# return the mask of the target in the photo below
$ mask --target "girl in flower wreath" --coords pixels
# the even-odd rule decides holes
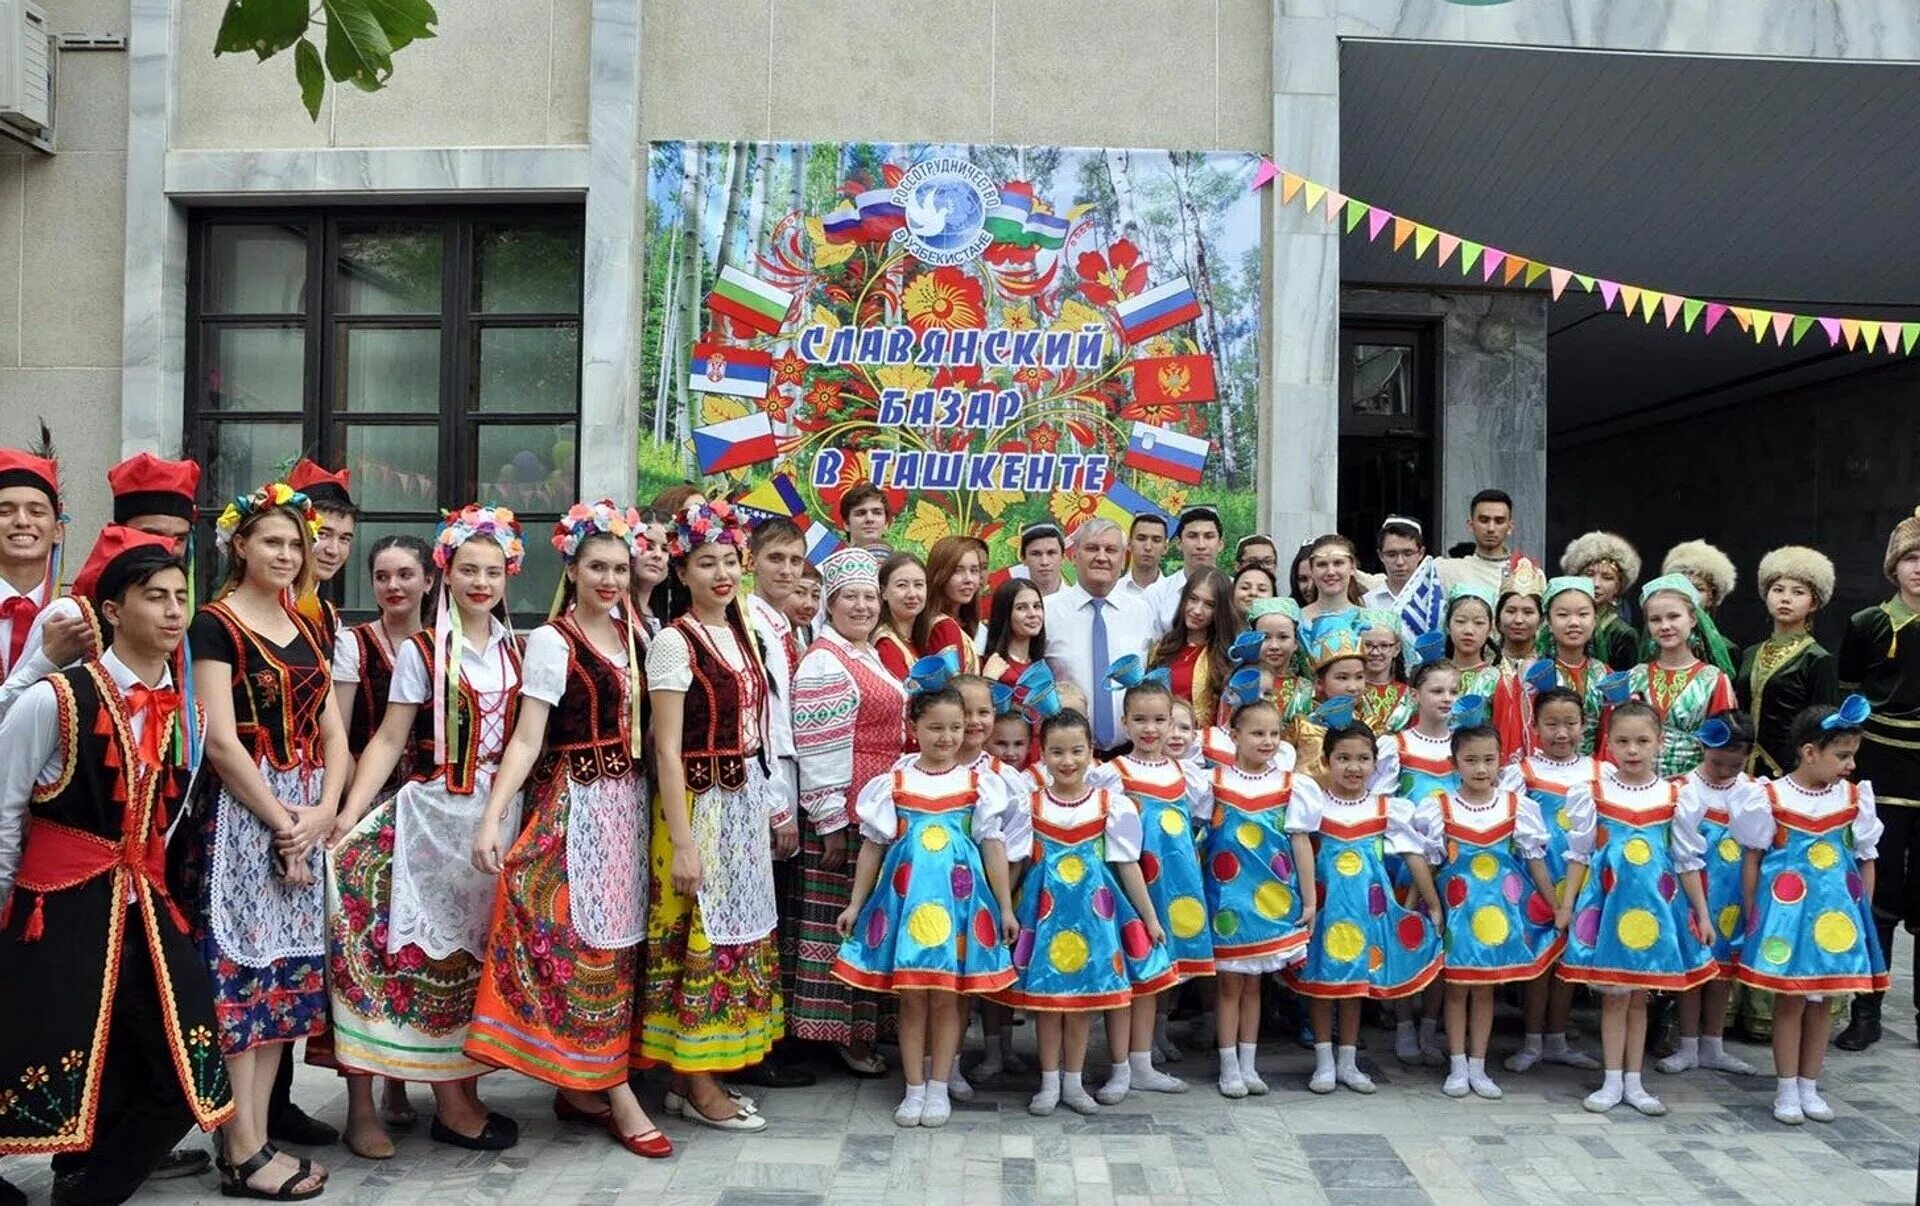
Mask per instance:
[[[380,725],[360,755],[351,791],[333,830],[327,881],[330,985],[336,1059],[344,1069],[431,1084],[437,1104],[429,1135],[437,1142],[477,1150],[503,1150],[518,1141],[517,1124],[486,1109],[477,1092],[477,1077],[491,1068],[464,1053],[480,981],[496,879],[466,857],[517,718],[522,659],[507,622],[506,582],[525,561],[520,527],[511,510],[472,504],[444,517],[431,550],[440,581],[436,624],[403,640],[393,658],[392,683]],[[393,1148],[370,1113],[371,1093],[364,1091],[361,1118],[351,1107],[346,1141],[359,1155]],[[517,792],[507,800],[500,820],[504,833],[520,831],[521,800]],[[386,794],[391,773],[403,765],[411,768],[397,792]]]
[[[628,598],[641,529],[638,513],[606,501],[574,505],[554,526],[552,541],[566,565],[554,617],[529,635],[520,668],[518,711],[482,814],[472,830],[470,861],[477,873],[498,879],[478,995],[463,1052],[477,1063],[509,1068],[556,1087],[553,1109],[558,1119],[604,1128],[628,1151],[659,1159],[673,1151],[627,1085],[639,944],[645,932],[648,874],[638,629]],[[525,828],[508,824],[524,786],[527,790]]]

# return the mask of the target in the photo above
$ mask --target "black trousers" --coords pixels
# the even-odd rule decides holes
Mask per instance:
[[[1876,810],[1885,830],[1878,844],[1878,855],[1875,866],[1875,889],[1872,902],[1876,920],[1885,925],[1904,924],[1910,932],[1920,933],[1920,807],[1885,803]],[[1891,963],[1892,951],[1886,952]]]
[[[53,1157],[55,1175],[82,1174],[62,1191],[70,1203],[124,1203],[138,1191],[155,1165],[193,1125],[193,1118],[175,1070],[145,931],[140,925],[127,926],[121,974],[110,1021],[107,1059],[102,1072],[100,1113],[91,1149]]]

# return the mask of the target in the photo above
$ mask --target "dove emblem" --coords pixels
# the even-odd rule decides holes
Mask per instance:
[[[905,208],[906,221],[912,233],[921,238],[929,239],[939,236],[945,229],[947,220],[951,212],[950,207],[938,204],[937,191],[932,185],[917,190],[909,200]]]
[[[945,156],[922,161],[908,170],[897,183],[891,195],[905,222],[895,236],[924,264],[934,266],[964,263],[978,256],[992,239],[985,226],[987,216],[999,203],[998,188],[984,170],[963,157]]]

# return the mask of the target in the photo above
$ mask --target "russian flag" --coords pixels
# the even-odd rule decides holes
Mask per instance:
[[[1116,523],[1125,531],[1129,530],[1134,519],[1143,515],[1154,515],[1163,520],[1170,534],[1176,525],[1173,517],[1150,499],[1117,479],[1109,481],[1107,492],[1097,503],[1095,513]]]
[[[694,429],[693,442],[697,460],[702,474],[716,474],[771,460],[778,454],[770,419],[765,413],[757,412]]]
[[[708,299],[708,306],[715,312],[732,318],[759,332],[772,335],[778,332],[792,303],[794,295],[740,269],[730,266],[723,269]]]
[[[1184,483],[1197,485],[1201,483],[1210,443],[1204,439],[1187,435],[1176,430],[1134,421],[1128,446],[1122,458],[1122,464]]]
[[[829,243],[842,243],[855,241],[860,235],[861,219],[857,208],[849,204],[843,204],[823,218],[823,233]]]
[[[714,343],[695,342],[689,362],[689,387],[697,391],[760,399],[766,396],[770,387],[772,355],[768,352]]]
[[[1184,276],[1162,284],[1134,297],[1119,300],[1115,309],[1124,336],[1130,341],[1136,342],[1201,316],[1198,300]]]
[[[765,519],[779,517],[798,519],[805,514],[805,506],[792,474],[775,474],[771,479],[744,492],[734,500],[736,506],[746,513],[749,522],[756,524]]]

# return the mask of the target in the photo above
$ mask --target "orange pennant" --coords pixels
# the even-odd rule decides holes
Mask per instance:
[[[1290,204],[1294,198],[1300,191],[1305,182],[1303,178],[1290,172],[1282,172],[1282,205]]]
[[[1528,261],[1519,257],[1509,255],[1506,260],[1503,276],[1503,285],[1511,285],[1521,272],[1528,267]]]
[[[1395,251],[1399,250],[1415,230],[1416,223],[1409,219],[1397,216],[1393,220],[1393,235],[1392,246]]]

